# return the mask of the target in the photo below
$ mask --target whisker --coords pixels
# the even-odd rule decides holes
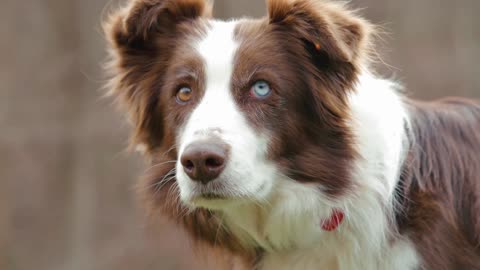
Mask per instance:
[[[156,195],[163,187],[167,183],[174,179],[176,177],[175,172],[175,168],[171,170],[160,180],[155,184],[158,185],[155,189],[155,191],[154,195]]]
[[[181,204],[178,206],[182,208],[181,211],[185,211],[184,212],[180,214],[179,218],[182,219],[189,215],[191,215],[194,211],[194,209],[192,209],[186,205],[185,205],[181,203]]]
[[[177,148],[178,145],[177,144],[173,144],[173,146],[163,153],[162,152],[161,157],[165,157],[168,153]]]
[[[170,177],[161,181],[161,182],[156,183],[157,187],[156,185],[155,190],[154,195],[158,195],[157,194],[166,184],[175,179],[175,176],[171,176],[173,177]]]
[[[220,218],[215,215],[213,215],[217,221],[218,222],[218,226],[216,232],[214,242],[214,248],[215,248],[217,243],[218,237],[220,230],[224,228],[223,225],[223,218]]]
[[[154,165],[149,168],[145,171],[145,174],[156,168],[158,168],[160,166],[168,164],[174,163],[178,162],[175,160],[171,160],[167,161],[160,163]]]

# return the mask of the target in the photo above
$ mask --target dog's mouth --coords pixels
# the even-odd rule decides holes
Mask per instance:
[[[238,190],[234,187],[230,186],[226,180],[218,179],[222,181],[216,181],[206,184],[208,185],[199,184],[194,186],[192,190],[187,194],[189,195],[182,198],[184,202],[194,207],[208,208],[214,210],[223,209],[227,207],[231,207],[250,203],[253,201],[259,201],[259,198],[265,198],[269,195],[265,194],[268,192],[267,183],[263,183],[252,192],[245,193],[245,190]]]
[[[192,196],[192,201],[195,200],[225,200],[229,199],[229,197],[223,194],[221,194],[214,192],[203,192],[196,194],[193,198]]]
[[[197,194],[197,198],[209,200],[223,200],[228,199],[228,197],[222,194],[220,194],[213,192],[205,192],[198,195]]]
[[[197,182],[194,186],[190,195],[190,199],[193,200],[201,199],[206,200],[220,200],[231,199],[232,195],[232,188],[226,183],[226,179],[219,178],[206,184],[201,184]]]
[[[188,198],[188,203],[195,207],[205,208],[215,210],[224,209],[225,207],[240,204],[246,200],[239,196],[235,196],[231,194],[226,194],[220,191],[214,191],[208,190],[210,191],[204,190],[206,191],[198,191],[191,195],[189,199]]]
[[[195,207],[204,208],[215,210],[221,209],[225,207],[225,205],[232,204],[235,200],[235,199],[221,194],[211,192],[207,192],[203,193],[199,193],[194,196],[192,196],[188,203]]]

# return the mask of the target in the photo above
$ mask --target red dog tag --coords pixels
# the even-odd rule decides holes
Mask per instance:
[[[336,229],[342,222],[344,218],[344,214],[342,211],[338,210],[333,210],[333,212],[329,219],[325,220],[322,224],[322,229],[326,231],[332,231]]]

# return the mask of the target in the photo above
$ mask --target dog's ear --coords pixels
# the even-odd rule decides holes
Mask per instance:
[[[327,53],[329,57],[335,60],[355,64],[363,58],[368,57],[369,40],[372,29],[369,23],[349,11],[339,3],[335,3],[331,1],[313,0],[267,0],[267,4],[270,23],[280,25],[294,32],[298,37],[309,43],[314,49]]]
[[[268,14],[269,23],[275,31],[279,32],[284,39],[300,44],[304,49],[303,55],[307,56],[310,65],[302,65],[305,73],[311,74],[309,81],[311,91],[314,110],[318,119],[322,119],[321,124],[333,119],[344,119],[348,100],[348,93],[352,88],[357,79],[361,69],[368,65],[370,56],[370,38],[374,27],[341,4],[330,0],[267,0]],[[317,89],[327,90],[329,91],[316,91]],[[335,122],[332,126],[339,126]]]
[[[192,20],[201,17],[211,17],[212,5],[206,0],[131,0],[130,5],[120,10],[111,16],[104,25],[105,32],[111,44],[118,49],[140,49],[149,46],[153,38],[160,35],[166,35],[171,34],[175,31],[176,25],[186,20]]]
[[[210,17],[212,8],[209,0],[130,0],[127,6],[111,14],[103,24],[104,31],[107,38],[111,60],[106,68],[112,78],[108,86],[110,95],[114,95],[127,110],[129,118],[134,127],[134,134],[131,142],[133,146],[140,145],[147,146],[147,151],[158,145],[163,134],[162,121],[158,119],[162,114],[158,106],[158,92],[152,90],[158,88],[167,67],[177,40],[181,34],[180,25],[184,25],[203,17]]]

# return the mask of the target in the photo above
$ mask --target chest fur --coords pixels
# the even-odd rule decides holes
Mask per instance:
[[[367,250],[358,249],[356,253],[351,250],[337,250],[335,246],[331,249],[321,245],[314,248],[281,253],[266,254],[260,264],[259,270],[290,270],[294,269],[311,270],[325,269],[332,270],[362,270],[366,269],[377,270],[409,270],[418,269],[419,265],[419,259],[412,244],[408,241],[404,240],[398,240],[395,244],[380,254],[375,254],[371,253]]]

